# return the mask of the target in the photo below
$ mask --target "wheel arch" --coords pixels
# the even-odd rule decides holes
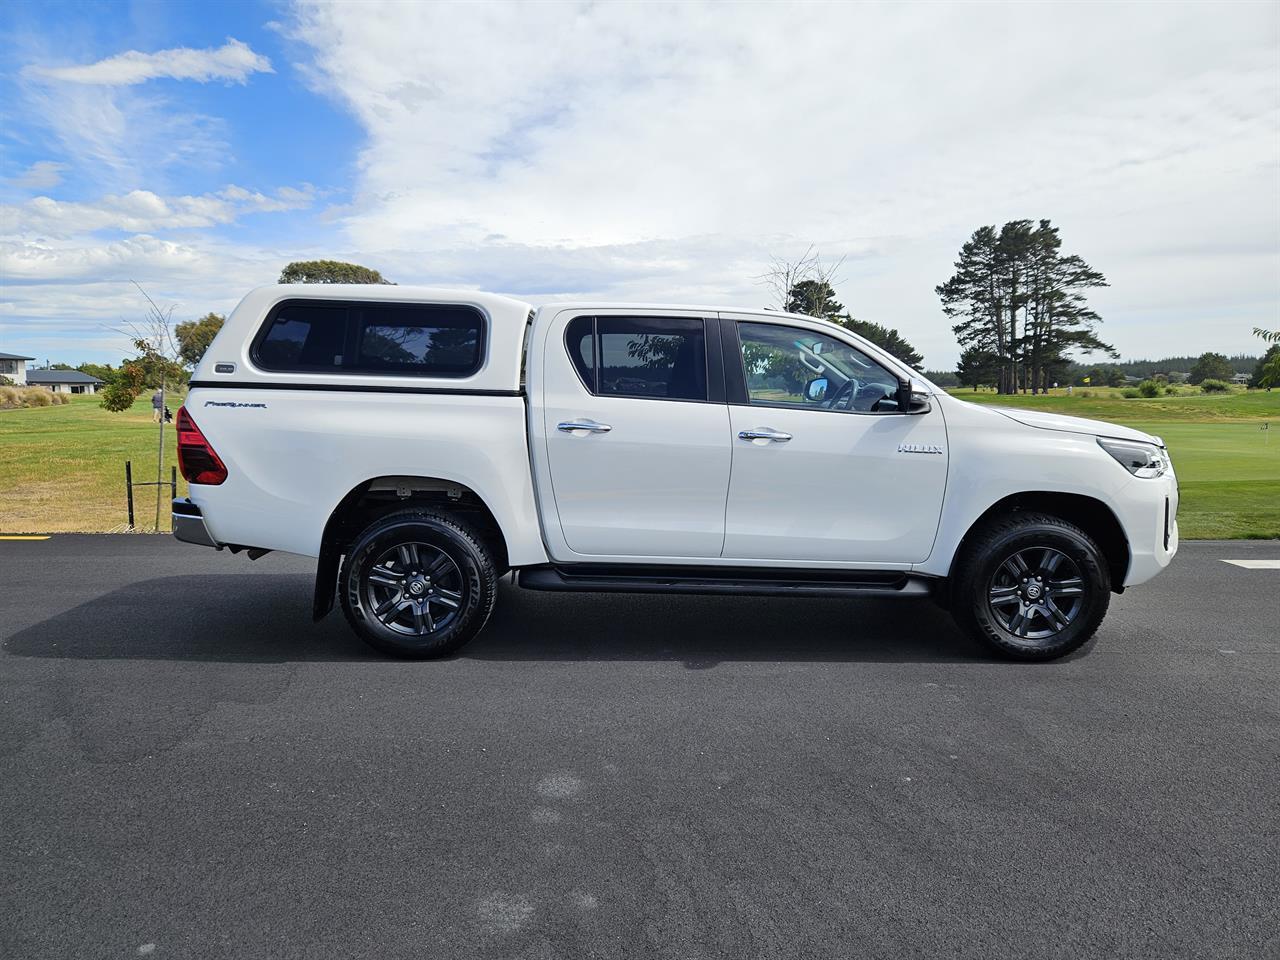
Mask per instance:
[[[1027,491],[1009,495],[995,502],[972,522],[955,549],[948,574],[949,579],[954,573],[956,562],[976,532],[993,519],[1021,512],[1047,513],[1080,527],[1097,543],[1108,566],[1113,592],[1121,594],[1131,559],[1130,545],[1122,525],[1113,510],[1101,500],[1086,495],[1051,491]]]
[[[331,511],[323,529],[318,559],[313,600],[313,619],[319,621],[333,609],[341,559],[347,547],[357,535],[379,516],[404,507],[426,506],[467,519],[492,550],[500,575],[509,568],[507,538],[494,512],[481,496],[469,486],[448,478],[408,475],[387,475],[367,479],[354,487],[343,496]]]

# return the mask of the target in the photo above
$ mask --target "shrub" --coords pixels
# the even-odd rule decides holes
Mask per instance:
[[[22,405],[22,397],[20,392],[16,387],[4,385],[0,387],[0,407],[17,407]]]
[[[1229,384],[1224,381],[1217,379],[1205,379],[1200,383],[1201,388],[1204,393],[1225,393],[1229,391]]]
[[[1161,391],[1160,384],[1153,380],[1149,379],[1141,382],[1137,388],[1140,395],[1145,398],[1153,398],[1159,396]]]
[[[1089,398],[1093,396],[1092,391],[1084,390],[1086,391],[1081,391],[1080,396],[1085,398]]]
[[[62,405],[69,404],[71,401],[69,395],[64,393],[56,392],[52,394],[52,398],[54,405]]]
[[[1172,385],[1166,386],[1164,391],[1166,395],[1171,396],[1177,396],[1179,393],[1178,389]]]
[[[23,390],[23,404],[28,407],[48,407],[54,404],[53,394],[48,390],[42,387],[29,387]]]
[[[1144,395],[1137,389],[1133,388],[1128,388],[1121,391],[1121,396],[1127,399],[1132,399],[1140,397]]]

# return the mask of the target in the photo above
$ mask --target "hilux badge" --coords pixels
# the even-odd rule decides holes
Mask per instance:
[[[941,446],[934,444],[926,444],[900,443],[897,448],[899,453],[942,454],[944,452]]]

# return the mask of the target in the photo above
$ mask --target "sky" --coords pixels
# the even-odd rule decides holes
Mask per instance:
[[[117,362],[130,352],[117,327],[145,313],[139,286],[180,320],[231,310],[250,288],[272,282],[290,260],[329,258],[362,262],[397,282],[500,291],[540,303],[569,298],[767,306],[772,294],[758,279],[772,258],[798,259],[811,247],[840,268],[837,295],[854,316],[899,329],[935,369],[952,367],[959,352],[933,288],[948,278],[961,243],[980,225],[1049,217],[1061,230],[1064,252],[1082,255],[1111,282],[1091,295],[1103,336],[1129,358],[1261,351],[1251,328],[1280,326],[1280,3],[777,4],[158,2],[70,3],[11,0],[0,8],[0,350],[60,362]]]

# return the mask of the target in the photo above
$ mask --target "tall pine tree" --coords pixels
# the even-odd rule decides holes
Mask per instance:
[[[1105,277],[1076,255],[1062,257],[1059,230],[1048,221],[1015,220],[1007,223],[997,232],[994,226],[980,227],[962,247],[951,279],[935,288],[947,316],[957,321],[952,328],[963,348],[997,366],[996,386],[1001,393],[1044,390],[1064,370],[1071,351],[1102,352],[1116,357],[1116,351],[1097,336],[1094,329],[1101,319],[1088,305],[1084,290],[1106,285]]]

